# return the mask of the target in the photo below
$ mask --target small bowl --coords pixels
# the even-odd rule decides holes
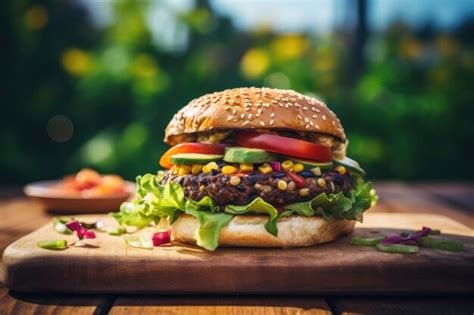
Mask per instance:
[[[65,194],[55,189],[61,182],[61,180],[52,180],[48,181],[42,181],[29,184],[24,187],[24,194],[43,205],[48,211],[56,213],[106,213],[112,211],[118,211],[121,204],[132,196],[135,190],[135,184],[128,181],[125,182],[125,188],[126,192],[107,195],[86,197],[78,195],[71,195]]]

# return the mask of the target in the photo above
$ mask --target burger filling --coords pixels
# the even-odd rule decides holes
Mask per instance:
[[[377,196],[370,182],[365,182],[365,173],[358,163],[344,156],[347,144],[327,135],[278,130],[243,130],[211,131],[195,135],[188,135],[190,142],[181,143],[169,149],[160,159],[160,165],[166,170],[137,177],[137,196],[135,200],[123,204],[119,212],[114,215],[121,224],[141,227],[156,223],[165,218],[172,223],[183,213],[194,216],[200,224],[196,232],[197,245],[213,251],[218,245],[220,230],[230,222],[235,215],[265,215],[269,218],[264,228],[272,235],[278,236],[278,221],[287,216],[319,216],[326,220],[362,220],[362,213],[375,203]]]
[[[162,185],[172,182],[179,184],[183,189],[185,197],[196,201],[200,201],[203,197],[208,196],[214,199],[220,210],[224,210],[226,205],[230,204],[241,205],[248,204],[260,196],[264,201],[280,208],[288,204],[310,200],[321,193],[332,194],[343,193],[346,197],[354,186],[354,182],[348,174],[341,174],[333,170],[322,172],[321,176],[316,176],[313,172],[309,171],[299,173],[303,184],[299,185],[303,188],[298,188],[292,178],[285,172],[274,172],[267,174],[262,174],[257,172],[253,172],[236,177],[230,175],[226,175],[213,170],[211,173],[202,173],[195,175],[190,174],[181,176],[175,174],[171,171],[167,171],[160,183]]]

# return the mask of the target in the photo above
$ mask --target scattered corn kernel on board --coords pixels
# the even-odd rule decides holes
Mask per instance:
[[[399,213],[368,213],[365,217],[364,225],[357,224],[354,233],[329,244],[299,249],[267,249],[219,248],[214,252],[207,252],[200,248],[178,243],[154,248],[150,250],[128,247],[122,237],[99,232],[94,246],[72,247],[62,251],[45,250],[36,246],[39,240],[64,238],[72,240],[74,236],[64,236],[54,231],[50,223],[13,243],[5,250],[2,260],[3,282],[12,289],[18,291],[105,293],[214,293],[230,294],[251,293],[319,294],[324,293],[424,293],[474,293],[474,237],[472,229],[447,217],[431,214]],[[401,231],[419,229],[423,225],[442,230],[443,234],[464,243],[464,252],[450,252],[423,248],[416,254],[393,254],[378,252],[372,247],[351,246],[350,242],[353,236],[372,236],[378,233],[392,235]],[[77,217],[83,220],[93,220],[99,217]]]

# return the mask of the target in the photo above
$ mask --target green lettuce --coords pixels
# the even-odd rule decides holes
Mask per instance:
[[[376,202],[378,198],[371,182],[356,186],[354,190],[350,192],[348,196],[344,196],[342,192],[335,194],[331,194],[322,193],[308,201],[290,204],[284,207],[287,210],[291,210],[302,216],[310,216],[317,215],[322,216],[325,220],[330,221],[335,219],[356,220],[362,223],[362,213],[369,208]]]
[[[131,202],[123,203],[118,213],[112,213],[113,217],[122,225],[128,225],[143,228],[153,223],[157,224],[163,216],[172,223],[184,212],[195,217],[199,221],[199,226],[195,233],[198,245],[212,251],[218,246],[218,240],[221,229],[228,224],[234,215],[247,214],[268,214],[269,218],[265,226],[266,231],[275,236],[278,235],[277,221],[282,217],[291,215],[295,213],[302,216],[311,216],[318,215],[329,221],[339,219],[362,221],[362,213],[375,204],[378,198],[371,183],[365,183],[361,180],[356,182],[356,187],[345,197],[342,192],[335,194],[330,194],[323,193],[308,201],[290,204],[285,206],[283,211],[279,212],[274,206],[266,202],[261,198],[257,198],[246,205],[227,205],[221,213],[212,197],[206,196],[198,201],[190,199],[185,199],[183,189],[178,183],[170,182],[164,185],[159,184],[163,174],[158,173],[157,175],[149,174],[138,176],[136,180],[137,184],[136,199]]]
[[[202,211],[191,209],[187,209],[185,213],[192,215],[197,219],[199,223],[199,227],[195,232],[195,237],[198,245],[208,250],[214,251],[218,246],[219,242],[219,235],[222,228],[227,225],[234,216],[229,214],[218,212],[214,212]]]
[[[224,212],[237,215],[238,214],[244,214],[250,212],[261,214],[262,213],[266,213],[269,215],[269,219],[265,225],[265,229],[272,235],[277,236],[278,232],[276,223],[278,216],[278,211],[276,208],[259,197],[255,199],[247,205],[226,205]]]

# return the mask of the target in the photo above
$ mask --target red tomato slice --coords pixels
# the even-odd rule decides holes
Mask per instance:
[[[236,142],[241,146],[252,148],[257,148],[272,152],[300,158],[304,158],[321,162],[328,162],[332,160],[332,150],[329,148],[322,145],[313,143],[306,141],[275,135],[259,133],[254,131],[242,131],[237,133]]]
[[[171,168],[172,164],[170,161],[170,157],[175,154],[182,153],[190,153],[213,154],[219,154],[223,155],[225,151],[225,147],[229,144],[214,144],[192,143],[181,143],[171,148],[161,157],[160,161],[160,165],[164,168]]]

